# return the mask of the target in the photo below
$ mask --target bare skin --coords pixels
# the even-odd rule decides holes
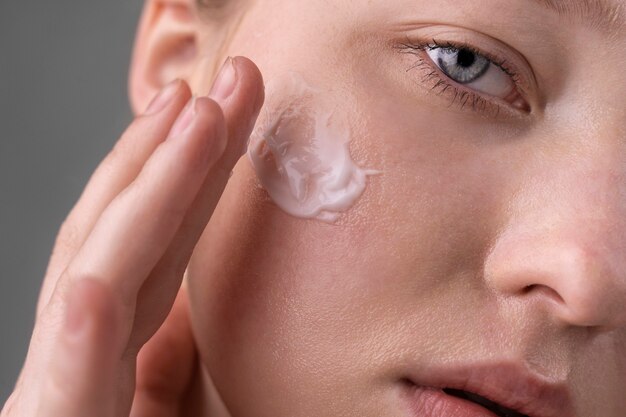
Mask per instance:
[[[232,168],[239,157],[263,101],[262,77],[250,60],[239,58],[233,61],[238,76],[229,97],[220,97],[218,90],[209,97],[191,98],[191,91],[184,81],[174,81],[145,113],[138,116],[93,175],[82,196],[61,228],[46,275],[40,299],[36,324],[27,360],[14,392],[2,412],[2,416],[100,416],[129,415],[132,403],[134,415],[172,415],[194,370],[195,349],[187,315],[187,298],[184,291],[176,298],[188,260],[226,185]],[[176,382],[168,395],[161,395],[159,382],[166,377]]]
[[[626,101],[622,50],[626,40],[624,1],[615,0],[607,23],[596,25],[588,6],[576,10],[586,18],[559,15],[534,2],[493,0],[459,2],[391,0],[382,2],[259,0],[206,1],[202,10],[191,0],[148,0],[138,33],[130,80],[130,100],[139,115],[157,92],[173,78],[184,78],[196,94],[205,96],[226,56],[247,56],[235,59],[238,87],[227,101],[200,99],[196,121],[181,149],[163,140],[191,93],[184,83],[170,105],[157,115],[139,116],[97,172],[61,230],[42,291],[37,323],[27,362],[2,417],[39,415],[296,417],[329,416],[414,417],[403,402],[403,380],[428,381],[439,367],[493,364],[525,370],[543,380],[565,387],[571,398],[571,417],[622,417],[626,406]],[[281,211],[261,188],[248,158],[238,158],[263,100],[262,80],[281,78],[288,70],[301,74],[351,119],[351,155],[361,165],[384,172],[370,179],[364,196],[334,224],[296,218]],[[473,83],[450,82],[453,73],[467,76],[467,68],[443,70],[436,63],[450,58],[424,46],[434,39],[440,44],[467,45],[507,68]],[[229,145],[214,167],[193,162],[201,146],[224,137]],[[62,321],[76,310],[87,319],[81,338],[71,337]],[[186,156],[192,164],[166,164]],[[178,291],[186,268],[186,285]]]

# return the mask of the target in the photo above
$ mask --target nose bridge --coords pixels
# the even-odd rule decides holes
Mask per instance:
[[[509,204],[508,221],[494,242],[485,263],[485,277],[493,288],[510,296],[542,299],[560,320],[570,325],[610,329],[626,326],[626,138],[614,124],[606,124],[604,130],[605,137],[599,137],[600,132],[596,130],[593,143],[583,141],[556,149],[552,155],[545,154],[528,164],[528,172],[519,175],[527,179],[520,184]]]

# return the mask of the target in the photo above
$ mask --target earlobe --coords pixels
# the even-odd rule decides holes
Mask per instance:
[[[134,114],[141,113],[156,93],[171,80],[178,78],[189,80],[196,65],[199,34],[199,19],[197,15],[195,0],[146,0],[135,42],[129,77],[129,97]]]

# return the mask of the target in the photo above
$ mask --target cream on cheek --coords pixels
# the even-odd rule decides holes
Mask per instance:
[[[350,208],[366,189],[367,176],[379,174],[379,171],[360,168],[352,159],[349,151],[350,131],[346,118],[325,98],[323,92],[311,86],[298,73],[290,72],[266,84],[266,102],[250,139],[248,155],[261,183],[276,204],[287,213],[300,218],[313,218],[328,222],[334,222],[342,212]]]

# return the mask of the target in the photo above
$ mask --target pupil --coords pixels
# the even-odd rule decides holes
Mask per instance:
[[[458,53],[457,60],[457,64],[463,67],[468,68],[466,67],[471,67],[472,65],[475,61],[475,55],[472,51],[465,49],[460,49]]]

